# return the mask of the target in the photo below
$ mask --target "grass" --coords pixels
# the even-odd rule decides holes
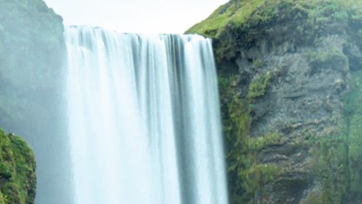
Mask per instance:
[[[276,18],[280,19],[287,18],[291,19],[306,16],[308,23],[318,26],[318,24],[337,22],[345,22],[349,19],[354,20],[358,20],[362,19],[362,1],[358,0],[274,0],[244,0],[240,1],[232,0],[231,1],[221,6],[217,9],[206,19],[201,22],[196,24],[186,31],[186,33],[197,33],[212,38],[217,38],[228,28],[238,28],[243,27],[245,28],[254,27],[260,24],[264,25],[270,22]]]

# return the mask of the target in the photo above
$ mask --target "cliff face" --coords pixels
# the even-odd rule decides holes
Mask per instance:
[[[32,114],[35,112],[42,115],[42,112],[35,109],[43,107],[31,102],[41,94],[57,85],[56,79],[60,78],[62,58],[64,46],[62,18],[58,16],[50,9],[46,5],[42,0],[19,0],[15,1],[9,0],[0,0],[0,105],[0,114],[2,115],[0,122],[3,128],[10,129],[19,122],[23,123],[27,121],[27,114]],[[32,105],[32,109],[25,108]],[[39,104],[43,104],[39,100]]]
[[[67,140],[64,133],[65,128],[62,124],[65,113],[62,92],[64,72],[63,66],[65,50],[62,19],[41,0],[0,0],[0,127],[7,131],[23,135],[33,148],[37,161],[37,192],[36,203],[40,204],[59,203],[70,203],[69,199],[71,190],[70,185],[64,178],[70,174],[65,158],[68,158]]]
[[[230,199],[232,203],[278,203],[282,204],[353,203],[362,203],[362,132],[360,131],[362,103],[362,53],[362,2],[355,0],[342,1],[334,0],[233,0],[218,9],[207,19],[189,29],[186,33],[198,33],[212,38],[218,67],[219,83],[225,140],[227,147],[227,153]]]
[[[30,204],[34,203],[36,186],[36,180],[35,169],[36,165],[33,152],[24,140],[19,137],[12,134],[5,134],[0,128],[0,204]]]

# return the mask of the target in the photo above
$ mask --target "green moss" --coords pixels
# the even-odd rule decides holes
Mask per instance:
[[[1,163],[0,166],[0,176],[3,178],[7,179],[11,178],[11,176],[13,173],[12,165],[10,164],[8,163],[10,162],[3,162],[5,163]]]
[[[307,197],[303,203],[306,204],[325,204],[325,202],[323,200],[323,195],[321,191],[317,191],[315,192],[311,192]]]
[[[250,149],[252,151],[259,151],[265,147],[272,144],[284,144],[285,142],[278,132],[268,132],[262,137],[250,138],[248,142],[248,149]]]
[[[290,18],[290,20],[305,18],[308,24],[317,29],[319,29],[321,24],[337,22],[346,22],[350,18],[354,20],[361,19],[362,3],[358,0],[348,0],[344,1],[336,0],[245,0],[241,1],[235,0],[231,0],[230,2],[223,5],[215,11],[206,19],[190,28],[186,33],[198,33],[210,37],[217,37],[229,28],[235,28],[239,27],[250,28],[254,27],[260,24],[266,25],[277,18],[281,19]],[[305,28],[299,27],[302,31]]]
[[[278,132],[270,132],[258,137],[250,137],[250,131],[252,119],[250,113],[251,109],[251,105],[248,100],[237,95],[234,95],[230,102],[223,105],[227,107],[227,111],[223,110],[223,127],[226,139],[228,154],[227,154],[229,178],[229,184],[231,191],[231,203],[248,202],[254,198],[254,194],[261,190],[264,185],[275,180],[279,176],[283,173],[281,168],[273,164],[264,164],[258,162],[257,157],[261,150],[271,145],[280,144],[284,144],[285,142]],[[220,80],[224,85],[227,84],[224,80]]]
[[[230,62],[239,53],[247,55],[250,48],[263,48],[261,44],[262,40],[270,42],[269,49],[282,45],[285,41],[296,47],[315,46],[321,48],[310,53],[309,61],[314,72],[327,68],[333,68],[345,72],[349,72],[349,61],[342,48],[326,45],[320,46],[321,40],[325,40],[327,36],[351,34],[354,39],[361,39],[362,28],[362,1],[356,0],[251,0],[232,0],[226,4],[220,7],[207,19],[190,28],[186,33],[197,33],[214,39],[214,50],[218,64]],[[284,65],[269,73],[263,73],[261,61],[254,59],[253,71],[260,74],[254,76],[247,90],[233,86],[232,76],[219,75],[219,84],[223,122],[228,154],[229,188],[231,192],[231,203],[245,203],[252,202],[257,192],[267,183],[274,182],[276,178],[283,176],[278,173],[281,169],[273,165],[268,165],[258,162],[258,156],[262,150],[267,148],[274,144],[283,145],[285,142],[278,132],[272,132],[256,137],[250,137],[252,102],[257,98],[265,95],[270,80],[275,76],[280,76],[287,71]],[[298,145],[302,148],[311,147],[310,154],[311,173],[314,180],[321,184],[321,188],[309,194],[304,203],[348,203],[353,195],[361,195],[362,183],[360,169],[362,169],[362,137],[361,132],[362,116],[362,73],[352,73],[353,84],[351,93],[347,95],[344,103],[345,115],[346,121],[337,121],[334,128],[315,129],[305,134],[310,134],[309,142],[304,141],[304,137],[287,145]],[[290,126],[289,131],[294,132],[297,127]],[[319,127],[323,124],[317,123],[312,126]],[[348,83],[347,76],[342,82]],[[223,75],[225,70],[219,70]]]
[[[6,204],[6,201],[1,191],[0,192],[0,204]]]
[[[221,6],[215,11],[205,20],[195,25],[189,29],[186,33],[196,33],[203,34],[209,37],[214,37],[220,34],[225,27],[229,25],[234,25],[241,24],[247,20],[258,7],[264,5],[264,0],[249,0],[237,3],[235,1],[231,1],[225,5]]]
[[[267,164],[259,163],[257,159],[258,155],[263,149],[276,144],[281,145],[286,143],[278,132],[269,132],[263,135],[256,137],[250,137],[250,131],[252,120],[251,114],[252,106],[251,101],[237,93],[236,86],[237,76],[233,73],[221,73],[218,77],[218,81],[220,94],[224,135],[227,148],[227,157],[230,197],[231,204],[243,202],[246,203],[254,199],[254,194],[261,190],[263,185],[273,182],[283,173],[281,168],[273,164]]]
[[[332,65],[337,69],[345,72],[349,70],[349,61],[347,56],[339,49],[335,47],[332,47],[326,50],[319,50],[314,52],[310,52],[309,55],[309,59],[311,64],[314,69],[328,68]]]
[[[36,166],[34,156],[32,151],[25,141],[19,137],[12,134],[7,135],[0,129],[0,148],[1,152],[0,157],[0,187],[1,195],[5,203],[9,203],[29,204],[34,203],[36,183],[35,166]],[[1,198],[0,201],[1,204]]]
[[[346,154],[345,137],[336,135],[327,135],[317,139],[317,145],[312,147],[311,154],[313,159],[311,163],[312,167],[312,173],[316,180],[322,184],[320,192],[322,194],[320,195],[322,203],[329,203],[334,204],[341,203],[346,198],[344,197],[347,193],[347,182],[346,165],[348,156]]]
[[[282,174],[282,172],[281,168],[275,165],[269,164],[253,164],[253,165],[245,169],[243,169],[239,171],[239,175],[242,181],[241,186],[245,191],[245,192],[243,196],[244,201],[249,200],[253,197],[256,192],[261,191],[263,186],[268,183],[274,181],[275,179],[276,178]]]
[[[361,174],[362,164],[362,135],[361,131],[362,117],[362,71],[357,71],[352,73],[351,86],[351,90],[344,98],[344,123],[340,124],[334,128],[333,134],[327,134],[331,131],[323,131],[327,133],[320,137],[313,136],[309,139],[311,147],[311,166],[313,177],[322,184],[320,189],[316,195],[309,195],[307,204],[312,203],[317,199],[321,203],[329,203],[333,204],[346,203],[352,203],[354,196],[362,194],[362,179]]]
[[[271,74],[272,73],[268,72],[261,75],[256,75],[258,76],[254,77],[250,85],[249,84],[249,89],[247,95],[247,99],[253,99],[264,95],[269,81],[271,78]]]
[[[10,203],[14,203],[25,204],[24,200],[19,193],[19,187],[16,183],[12,182],[8,182],[10,183],[6,183],[3,187],[2,190],[7,197],[7,202]]]
[[[349,157],[350,161],[349,163],[350,167],[351,181],[351,192],[357,194],[357,193],[362,194],[362,176],[360,173],[360,169],[362,169],[362,134],[361,130],[362,126],[362,71],[357,71],[352,74],[351,88],[351,92],[345,96],[344,101],[345,112],[346,118],[346,134],[348,134],[348,138]]]
[[[258,59],[259,60],[255,60],[253,63],[253,70],[256,71],[261,68],[264,64],[263,61]]]

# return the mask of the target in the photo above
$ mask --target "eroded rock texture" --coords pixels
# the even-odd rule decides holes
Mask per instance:
[[[191,28],[187,33],[197,33],[213,38],[215,55],[217,60],[225,140],[227,145],[227,153],[230,199],[232,203],[304,204],[329,203],[362,203],[361,191],[362,177],[362,147],[361,115],[362,43],[362,27],[361,2],[352,0],[346,1],[322,0],[307,1],[291,0],[262,1],[256,0],[247,0],[241,1],[233,0],[218,9],[207,19]]]

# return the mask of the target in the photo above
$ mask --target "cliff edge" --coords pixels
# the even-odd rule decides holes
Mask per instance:
[[[66,54],[65,44],[63,34],[64,29],[63,19],[47,6],[43,0],[0,0],[0,127],[7,132],[14,132],[23,136],[32,147],[37,161],[37,190],[36,203],[40,204],[59,203],[71,203],[71,182],[63,178],[70,178],[70,170],[67,158],[69,158],[68,141],[64,133],[66,129],[64,120],[66,114],[63,94],[65,70],[63,65]],[[19,191],[23,199],[24,193]],[[24,203],[15,201],[10,203]]]
[[[246,203],[305,204],[362,203],[362,135],[361,128],[362,112],[362,2],[357,0],[232,0],[219,8],[207,19],[190,28],[186,33],[196,33],[212,38],[217,65],[224,133],[227,149],[227,154],[230,200],[232,204]]]

